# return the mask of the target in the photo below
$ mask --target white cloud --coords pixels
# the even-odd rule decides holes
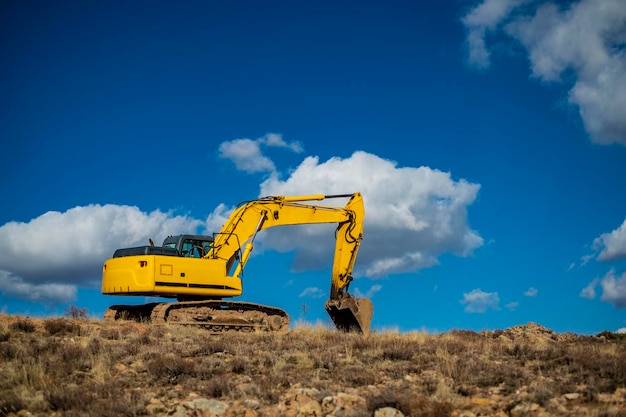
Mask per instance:
[[[228,207],[222,203],[217,206],[212,213],[208,216],[206,221],[205,230],[210,231],[210,233],[219,231],[229,218],[230,214],[234,209],[234,207]]]
[[[302,153],[304,150],[302,145],[300,142],[296,141],[288,143],[283,139],[282,135],[274,133],[269,133],[264,136],[258,139],[259,142],[268,146],[273,147],[285,148],[289,149],[295,153]]]
[[[527,2],[527,0],[485,0],[463,17],[462,22],[468,29],[467,44],[468,42],[468,59],[471,64],[480,68],[487,68],[490,64],[490,54],[487,48],[485,38],[488,32],[496,29],[509,15],[513,9]]]
[[[594,240],[593,244],[593,248],[600,251],[597,257],[598,261],[614,261],[620,259],[626,258],[626,218],[623,223],[616,229],[608,233],[604,233]]]
[[[269,133],[264,136],[254,140],[247,138],[236,139],[221,143],[219,147],[219,157],[233,161],[238,170],[244,171],[250,173],[271,173],[276,171],[276,167],[272,160],[263,154],[261,147],[272,147],[285,148],[297,153],[303,152],[303,148],[300,142],[294,142],[288,143],[282,139],[282,135],[274,133]]]
[[[602,279],[600,284],[603,291],[601,298],[601,300],[612,304],[617,308],[626,308],[626,272],[622,272],[621,276],[616,276],[614,270],[610,270]]]
[[[581,266],[583,266],[585,265],[596,256],[592,254],[588,254],[590,255],[585,255],[581,257]],[[575,264],[574,265],[575,267]]]
[[[626,308],[626,272],[616,275],[615,270],[611,269],[602,279],[596,278],[593,280],[581,291],[580,296],[584,298],[593,299],[596,297],[596,288],[599,284],[602,290],[601,301],[602,301],[612,304],[617,308]]]
[[[70,303],[76,299],[77,289],[75,285],[52,283],[32,283],[26,282],[19,277],[13,276],[10,272],[6,271],[0,270],[0,293],[7,296],[45,304],[53,304],[57,303],[64,304]]]
[[[583,298],[591,299],[595,299],[596,295],[596,293],[595,289],[599,282],[599,278],[596,278],[590,282],[586,287],[582,289],[579,295]]]
[[[34,301],[48,297],[59,302],[74,299],[77,285],[91,286],[100,282],[102,261],[112,256],[116,248],[148,244],[148,237],[159,242],[174,231],[193,232],[202,222],[183,216],[176,216],[158,211],[147,213],[141,212],[137,207],[110,205],[90,205],[70,209],[64,212],[47,212],[29,222],[10,222],[0,226],[0,290],[3,294]]]
[[[354,277],[377,277],[403,273],[413,273],[437,263],[440,256],[446,253],[467,256],[483,244],[483,239],[468,224],[467,209],[474,201],[480,186],[463,180],[454,180],[450,174],[426,167],[398,167],[396,163],[365,152],[357,152],[347,159],[333,158],[321,164],[315,157],[306,158],[284,182],[274,175],[260,184],[260,195],[344,194],[359,191],[363,193],[366,209],[364,240],[355,266]],[[204,221],[159,210],[147,213],[136,207],[109,205],[80,206],[61,212],[48,212],[28,222],[10,222],[0,226],[0,292],[8,296],[30,299],[48,298],[58,302],[70,300],[75,296],[77,287],[97,286],[100,282],[102,262],[111,256],[116,248],[145,245],[150,237],[157,245],[169,234],[219,231],[232,209],[221,203]],[[330,268],[333,256],[335,224],[270,229],[258,235],[256,253],[266,250],[295,251],[292,269],[302,271]],[[336,199],[321,203],[343,206],[347,199]],[[374,284],[366,293],[372,295],[383,287]],[[267,138],[268,143],[276,140]]]
[[[525,290],[524,295],[528,297],[534,297],[538,294],[538,290],[536,288],[532,287],[531,287],[526,291]]]
[[[299,294],[299,297],[303,297],[320,298],[325,297],[326,293],[324,291],[317,287],[309,287],[305,289]]]
[[[610,232],[602,234],[593,241],[593,246],[594,253],[583,257],[583,261],[582,265],[584,265],[591,259],[595,258],[599,261],[608,262],[614,261],[626,258],[626,218],[623,223],[617,228]],[[626,272],[621,275],[621,277],[616,277],[614,269],[611,269],[602,279],[598,278],[593,279],[586,287],[581,290],[580,297],[591,299],[596,299],[596,287],[600,285],[602,292],[601,300],[612,304],[617,308],[626,308]]]
[[[463,299],[460,303],[466,305],[465,311],[471,313],[485,313],[488,309],[495,310],[499,310],[499,297],[497,292],[485,292],[480,289],[475,289],[470,292],[463,294]]]
[[[515,311],[519,306],[519,302],[511,302],[505,305],[506,310],[507,309],[510,311]]]
[[[276,169],[273,162],[268,158],[262,154],[260,147],[260,142],[245,138],[243,139],[236,139],[228,142],[224,142],[219,146],[220,157],[231,160],[235,165],[237,169],[250,173],[261,172],[272,172]]]
[[[359,151],[345,159],[335,157],[321,163],[317,157],[307,157],[284,182],[274,175],[261,184],[261,196],[278,195],[342,194],[360,191],[363,195],[366,212],[364,227],[364,238],[355,268],[358,275],[372,277],[411,272],[437,264],[439,256],[445,253],[467,256],[483,244],[483,239],[469,227],[467,219],[467,207],[474,202],[480,186],[463,180],[454,181],[450,174],[426,167],[398,167],[396,163],[365,152]],[[334,242],[334,230],[336,226],[322,227],[315,225],[268,231],[262,238],[264,246],[281,251],[297,250],[293,266],[294,270],[318,269],[331,261]],[[323,204],[344,205],[344,201],[338,200]]]
[[[367,298],[371,299],[377,293],[382,289],[382,285],[378,284],[377,284],[370,286],[370,289],[365,292],[360,291],[359,287],[355,289],[354,292],[355,297],[362,298]]]
[[[556,3],[542,1],[536,2],[509,0],[485,0],[469,11],[462,21],[467,30],[468,60],[474,67],[485,68],[489,66],[490,60],[487,43],[489,39],[502,34],[507,34],[522,44],[527,51],[533,76],[546,82],[562,82],[565,74],[570,88],[568,101],[578,107],[581,118],[593,141],[600,144],[620,143],[626,146],[626,53],[624,47],[626,43],[626,10],[623,0],[581,0],[560,8]]]

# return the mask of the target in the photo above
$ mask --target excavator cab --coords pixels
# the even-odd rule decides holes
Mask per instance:
[[[165,239],[163,245],[164,248],[176,249],[182,257],[202,258],[209,252],[212,247],[214,239],[210,236],[194,235],[179,235],[177,236],[170,236]]]

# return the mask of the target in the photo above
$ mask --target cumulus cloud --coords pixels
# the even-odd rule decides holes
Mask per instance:
[[[295,141],[289,143],[284,140],[280,134],[273,133],[269,133],[264,136],[256,139],[242,138],[224,142],[219,145],[219,156],[224,159],[231,160],[235,165],[238,170],[244,171],[250,173],[267,173],[275,172],[276,168],[274,162],[269,158],[263,154],[263,147],[273,147],[284,148],[296,153],[303,153],[303,148],[300,142]]]
[[[380,277],[391,274],[410,273],[437,264],[439,256],[445,253],[467,256],[483,244],[483,239],[468,225],[467,208],[475,201],[480,185],[461,180],[454,180],[449,173],[425,167],[399,167],[396,163],[362,151],[358,151],[346,159],[335,157],[321,163],[317,157],[307,157],[284,181],[273,175],[261,184],[261,196],[276,195],[344,194],[358,191],[363,194],[366,211],[364,236],[354,276]],[[335,224],[327,228],[317,225],[296,227],[282,230],[269,229],[261,240],[265,246],[280,251],[296,251],[293,270],[319,269],[321,265],[328,265],[332,257]],[[343,201],[331,202],[323,204],[344,205]]]
[[[471,313],[484,313],[488,310],[499,310],[499,297],[497,292],[485,292],[480,289],[475,289],[470,292],[463,294],[463,299],[460,303],[466,305],[465,311]]]
[[[309,287],[305,289],[299,294],[299,297],[303,297],[320,298],[325,297],[326,293],[321,289],[318,287]]]
[[[365,152],[356,152],[348,158],[332,158],[324,162],[315,157],[308,157],[283,181],[276,172],[260,184],[260,195],[344,194],[359,191],[363,193],[366,209],[364,238],[354,272],[355,277],[381,277],[404,273],[415,273],[421,269],[437,264],[440,256],[447,253],[468,257],[484,240],[469,226],[467,209],[475,201],[480,185],[452,178],[451,174],[426,167],[400,167],[396,163]],[[10,222],[0,226],[0,292],[6,295],[35,301],[44,298],[65,303],[75,298],[77,286],[96,286],[100,284],[102,262],[111,256],[116,248],[147,244],[149,238],[158,243],[171,233],[208,233],[220,230],[233,208],[220,203],[205,221],[158,210],[147,213],[136,207],[109,204],[81,206],[62,212],[50,211],[28,222]],[[330,269],[333,256],[336,224],[268,229],[257,237],[257,253],[267,249],[294,253],[293,271]],[[382,289],[382,285],[374,285],[363,294],[371,296]],[[279,138],[266,134],[264,142],[281,143]],[[320,293],[309,288],[301,296],[316,296]],[[347,199],[321,203],[343,206]]]
[[[601,298],[602,301],[612,304],[617,308],[626,308],[626,272],[624,272],[620,275],[616,276],[615,271],[612,269],[603,277],[600,284],[603,292]]]
[[[489,40],[504,34],[510,36],[521,44],[527,52],[533,76],[542,81],[551,82],[567,82],[570,88],[568,96],[569,102],[577,107],[586,129],[594,142],[601,144],[619,143],[626,146],[626,48],[626,10],[623,0],[582,0],[564,5],[555,2],[518,0],[485,0],[472,9],[461,20],[467,30],[468,61],[479,69],[490,66]]]
[[[515,311],[519,306],[519,302],[511,302],[507,304],[506,303],[505,308],[510,311]]]
[[[600,280],[596,278],[590,282],[587,286],[582,289],[580,293],[580,297],[589,299],[593,299],[596,297],[596,293],[595,289]]]
[[[375,284],[370,287],[367,291],[363,292],[359,289],[355,287],[354,293],[355,297],[362,298],[373,298],[374,295],[382,289],[382,285],[378,284]]]
[[[271,147],[287,148],[295,153],[302,153],[304,150],[302,144],[298,141],[286,142],[283,138],[281,134],[273,133],[269,133],[264,136],[256,140],[261,143]]]
[[[184,216],[176,216],[156,210],[150,213],[141,212],[137,207],[112,205],[90,205],[72,208],[64,212],[50,211],[28,222],[10,222],[0,226],[0,292],[6,295],[35,301],[47,299],[65,302],[75,299],[77,285],[91,286],[99,282],[103,260],[111,256],[116,248],[147,244],[150,237],[158,243],[174,230],[184,232],[193,232],[203,222]]]
[[[596,297],[596,287],[599,285],[602,291],[601,300],[611,304],[617,308],[626,308],[626,272],[624,272],[620,275],[616,273],[614,269],[611,269],[602,279],[596,278],[593,280],[581,291],[580,296],[584,298],[593,299]]]
[[[581,290],[580,297],[592,300],[596,298],[596,289],[599,285],[602,291],[601,300],[608,303],[612,304],[617,308],[626,308],[626,272],[616,276],[615,270],[611,269],[602,279],[598,278],[594,278],[588,285]],[[583,257],[583,265],[593,258],[602,262],[611,262],[620,260],[626,258],[626,218],[623,223],[613,231],[606,233],[602,233],[599,237],[595,238],[592,245],[593,253]]]
[[[536,288],[532,287],[531,287],[526,291],[525,290],[524,295],[528,297],[534,297],[538,294],[538,290]]]
[[[205,229],[211,233],[219,231],[226,222],[234,208],[222,203],[216,207],[212,213],[210,213],[206,220]]]
[[[28,282],[19,277],[13,275],[7,271],[0,270],[0,292],[6,296],[13,297],[34,302],[39,302],[45,304],[57,304],[55,303],[66,304],[76,300],[77,288],[73,285],[53,283],[43,284],[37,284]]]
[[[616,229],[608,233],[604,233],[594,240],[593,246],[599,253],[597,257],[598,261],[613,261],[626,258],[626,218],[623,223]]]
[[[527,2],[527,0],[485,0],[470,11],[462,18],[462,22],[467,28],[468,59],[471,64],[480,68],[487,68],[490,64],[490,55],[486,43],[486,37],[489,31],[493,31],[508,17],[512,10]]]

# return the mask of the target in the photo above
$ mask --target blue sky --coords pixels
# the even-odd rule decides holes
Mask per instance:
[[[57,315],[70,305],[86,308],[96,318],[112,303],[144,303],[145,299],[100,295],[101,265],[117,248],[144,244],[171,234],[216,232],[236,204],[259,196],[362,192],[367,210],[364,239],[350,290],[375,302],[373,328],[428,331],[501,329],[533,321],[560,332],[594,333],[626,328],[626,9],[620,0],[588,0],[556,2],[513,0],[457,1],[445,2],[175,2],[38,2],[1,2],[0,37],[4,64],[0,70],[0,195],[0,311],[8,314]],[[266,230],[261,235],[245,271],[243,299],[286,309],[293,321],[328,322],[323,306],[329,290],[332,238],[322,226]]]

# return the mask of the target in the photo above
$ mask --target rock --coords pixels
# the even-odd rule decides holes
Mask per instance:
[[[325,397],[322,402],[322,409],[325,415],[330,415],[336,417],[341,417],[360,416],[367,412],[367,402],[363,397],[351,394],[343,393],[338,393],[337,395]]]
[[[118,373],[122,373],[127,370],[127,366],[123,364],[118,362],[112,366],[112,369],[116,371]]]
[[[509,340],[526,340],[532,343],[543,342],[552,342],[556,340],[557,333],[533,322],[529,322],[527,325],[514,326],[504,331],[503,333]]]
[[[146,411],[150,414],[156,414],[165,410],[165,406],[162,401],[156,398],[151,398],[153,399],[150,399],[148,404],[146,407]]]
[[[520,417],[524,416],[531,415],[535,416],[541,410],[541,406],[538,404],[525,401],[520,403],[519,403],[513,407],[513,408],[510,412],[510,417]]]
[[[533,404],[528,402],[521,402],[517,404],[510,410],[510,416],[513,417],[520,417],[528,415],[531,412]]]
[[[568,400],[575,400],[579,398],[581,394],[579,393],[567,393],[562,396]]]
[[[186,417],[187,415],[187,410],[184,406],[180,405],[178,405],[175,410],[174,414],[172,415],[175,417]]]
[[[299,417],[318,417],[322,415],[321,406],[317,401],[312,400],[302,404],[297,411],[296,416]]]
[[[392,407],[384,407],[375,411],[374,416],[375,417],[404,417],[404,415],[401,411],[396,409]]]
[[[285,417],[322,417],[322,409],[319,403],[316,399],[320,394],[318,390],[313,388],[299,388],[294,391],[284,394],[279,401],[277,408],[279,415]]]
[[[245,407],[248,409],[256,410],[257,409],[261,406],[260,401],[253,399],[245,399],[243,403],[244,407]]]
[[[201,398],[196,398],[190,401],[186,401],[181,404],[186,408],[192,410],[198,410],[207,415],[217,415],[217,416],[225,414],[225,413],[229,406],[225,403],[214,399]]]

